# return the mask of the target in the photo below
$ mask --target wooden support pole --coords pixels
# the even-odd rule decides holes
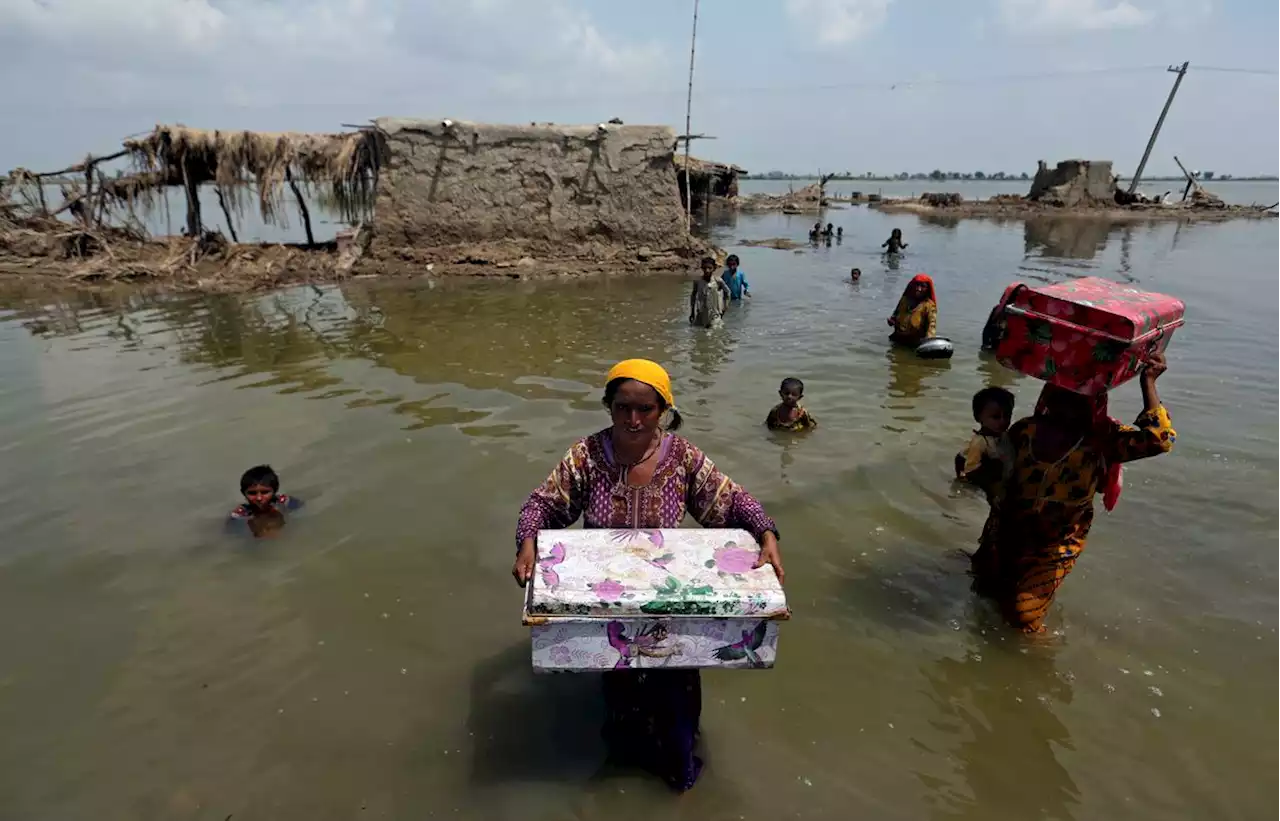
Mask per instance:
[[[296,199],[303,222],[308,246],[313,246],[315,245],[309,211],[302,194],[292,175],[290,168],[286,167],[285,176],[292,191]]]
[[[187,235],[193,238],[199,238],[202,230],[201,208],[198,196],[198,186],[194,181],[187,161],[184,157],[182,163],[183,179],[187,208]]]
[[[92,229],[94,222],[93,204],[91,199],[93,190],[94,161],[92,155],[87,155],[85,161],[81,164],[84,166],[85,184],[85,190],[84,197],[89,206],[82,211],[83,222],[86,228]]]
[[[215,190],[218,202],[226,220],[228,228],[232,241],[238,244],[239,242],[237,234],[231,214],[225,200],[221,185],[215,185]]]

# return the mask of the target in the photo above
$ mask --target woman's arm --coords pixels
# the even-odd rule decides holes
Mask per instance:
[[[531,493],[521,509],[516,530],[518,553],[512,573],[522,587],[532,575],[537,533],[542,530],[567,528],[581,516],[586,495],[586,472],[587,458],[585,441],[572,447],[543,483]]]
[[[1105,446],[1105,457],[1112,462],[1126,462],[1166,453],[1172,450],[1176,440],[1176,434],[1167,411],[1160,402],[1155,382],[1167,368],[1163,355],[1155,355],[1145,367],[1140,378],[1144,405],[1133,426],[1117,425],[1110,434]]]
[[[772,565],[781,583],[785,575],[777,546],[778,533],[776,523],[768,516],[759,502],[744,489],[725,475],[695,446],[688,444],[685,458],[686,478],[686,503],[689,513],[702,527],[719,528],[741,528],[751,533],[761,545],[761,553],[755,566]]]
[[[926,338],[935,338],[937,334],[937,305],[931,301],[926,303],[925,314]]]

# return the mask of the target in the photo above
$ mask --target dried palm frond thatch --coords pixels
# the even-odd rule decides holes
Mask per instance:
[[[251,183],[257,189],[258,209],[265,223],[278,224],[283,220],[282,199],[285,185],[292,182],[308,189],[320,189],[326,204],[338,211],[345,220],[354,221],[367,217],[380,160],[377,136],[365,130],[342,134],[274,133],[194,129],[181,125],[158,125],[147,135],[124,142],[137,171],[191,184],[214,183],[230,209],[241,215],[246,207],[244,192]]]

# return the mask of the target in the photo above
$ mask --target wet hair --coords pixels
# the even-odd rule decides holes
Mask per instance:
[[[671,420],[665,428],[670,431],[676,431],[681,427],[683,419],[678,409],[668,406],[664,399],[655,388],[654,392],[661,412],[671,411]],[[626,377],[622,377],[612,380],[606,385],[602,403],[607,409],[611,410],[618,391],[622,384],[629,381],[637,381]]]
[[[862,272],[861,272],[860,268],[855,267],[851,269],[851,276],[856,275],[860,277]]]
[[[712,256],[707,256],[702,258],[700,265],[701,268],[706,268],[709,264],[712,268],[717,267],[716,260]]]
[[[782,380],[780,387],[780,393],[790,391],[795,391],[799,396],[803,396],[804,390],[804,384],[799,378],[789,377]]]
[[[246,493],[249,488],[256,485],[262,485],[270,488],[273,493],[278,492],[280,484],[279,478],[275,471],[268,465],[263,464],[253,467],[245,471],[240,478],[240,490],[242,495]]]
[[[902,236],[902,232],[900,228],[894,228],[891,232],[891,237],[896,237],[900,238]]]
[[[1011,392],[1004,388],[989,386],[977,392],[972,398],[972,410],[975,421],[988,404],[994,403],[1011,418],[1015,403],[1015,397]]]
[[[726,259],[726,266],[735,263],[740,264],[740,258],[735,254],[730,254]]]

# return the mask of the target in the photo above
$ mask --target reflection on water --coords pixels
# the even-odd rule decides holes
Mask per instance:
[[[1037,251],[1042,256],[1070,259],[1093,259],[1106,245],[1111,236],[1119,227],[1111,221],[1069,217],[1056,219],[1031,219],[1024,222],[1025,249],[1028,256]]]
[[[1075,818],[1080,791],[1056,752],[1073,750],[1070,731],[1057,714],[1071,706],[1073,695],[1071,676],[1057,672],[1053,646],[1034,646],[1021,653],[1011,653],[1008,646],[976,636],[976,646],[967,650],[962,658],[941,658],[921,671],[929,684],[929,698],[936,711],[936,722],[962,741],[948,752],[964,789],[947,789],[947,782],[917,773],[932,796],[932,819],[986,819],[990,818],[1061,819]]]
[[[447,284],[352,282],[248,297],[12,294],[0,300],[0,648],[0,817],[27,818],[420,818],[1040,818],[1270,817],[1275,774],[1276,564],[1276,376],[1273,358],[1257,356],[1252,341],[1273,331],[1276,243],[1274,223],[1124,227],[1083,258],[1046,242],[1030,255],[1020,225],[965,222],[954,229],[853,208],[826,218],[845,229],[845,243],[793,252],[737,247],[756,295],[710,332],[687,325],[688,281],[634,277],[579,282]],[[533,678],[509,570],[516,509],[574,439],[605,426],[600,379],[613,362],[644,355],[669,365],[690,438],[763,501],[784,532],[792,607],[774,672],[707,674],[703,740],[709,766],[698,788],[675,803],[663,786],[632,772],[601,770],[598,682],[588,676]],[[1050,615],[1060,634],[1045,646],[1008,634],[972,595],[957,548],[973,546],[987,513],[981,498],[952,490],[952,456],[973,430],[970,396],[987,383],[1010,387],[1028,412],[1039,388],[978,351],[982,323],[1011,279],[1059,282],[1084,274],[1132,280],[1184,298],[1193,321],[1172,347],[1162,390],[1181,435],[1174,454],[1130,467],[1123,505],[1097,521],[1088,550]],[[226,540],[220,526],[245,466],[268,460],[308,506],[271,540]],[[954,359],[928,362],[889,345],[886,321],[904,287],[901,266],[933,275]],[[799,376],[820,428],[802,436],[774,436],[761,424],[785,376]],[[812,219],[743,214],[712,226],[733,236],[805,236]],[[910,257],[881,257],[878,245],[896,224],[910,237]],[[1111,411],[1130,418],[1141,404],[1136,387],[1118,390]]]

